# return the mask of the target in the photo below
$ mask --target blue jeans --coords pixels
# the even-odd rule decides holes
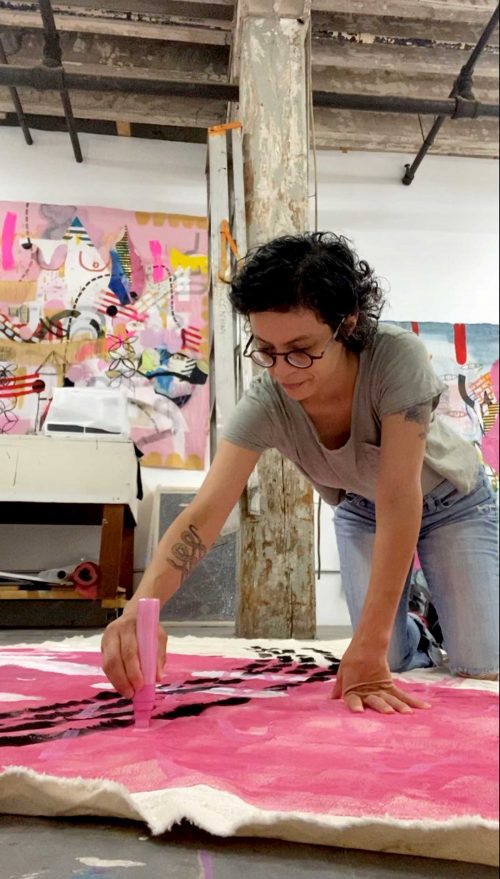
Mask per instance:
[[[499,659],[498,512],[495,496],[485,473],[482,469],[475,489],[464,497],[447,480],[424,497],[422,521],[417,546],[418,556],[438,614],[450,667],[453,673],[474,676],[498,674]],[[341,577],[352,625],[356,629],[368,589],[375,532],[375,504],[357,495],[349,494],[335,510],[334,521],[340,559]],[[427,652],[419,650],[420,630],[415,620],[408,616],[408,606],[411,574],[410,570],[398,609],[388,656],[391,671],[398,672],[433,665]]]

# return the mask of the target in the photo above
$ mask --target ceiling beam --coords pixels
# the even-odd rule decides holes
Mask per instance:
[[[131,134],[134,138],[159,139],[166,141],[172,141],[207,144],[207,129],[183,126],[167,126],[142,122],[140,123],[131,123]],[[77,122],[78,134],[106,135],[117,136],[116,123],[109,120],[83,119],[79,118]],[[26,118],[28,124],[32,129],[67,133],[66,124],[64,118],[50,115],[28,114]],[[0,116],[0,126],[7,127],[14,127],[18,124],[15,114],[11,112]]]
[[[238,0],[237,7],[237,21],[248,17],[269,18],[307,18],[310,12],[311,0]]]
[[[164,15],[175,14],[193,14],[193,10],[199,8],[203,10],[205,14],[211,15],[213,10],[217,15],[221,9],[233,11],[236,0],[103,0],[99,8],[127,15],[148,14]],[[55,0],[52,4],[54,10],[61,9],[84,8],[90,11],[96,11],[96,6],[87,0]],[[25,8],[29,5],[36,6],[36,2],[28,3],[24,0],[9,0],[9,5]],[[178,11],[183,8],[183,12]]]
[[[234,6],[233,0],[184,0],[105,0],[99,6],[91,0],[53,0],[52,4],[53,12],[63,14],[73,14],[77,13],[86,16],[113,16],[131,20],[150,19],[160,21],[171,16],[193,19],[199,17],[209,19],[231,20],[233,16]],[[0,8],[38,12],[38,0],[0,0]]]
[[[71,91],[71,100],[75,119],[85,119],[110,120],[116,123],[145,123],[159,125],[208,129],[209,127],[226,122],[226,103],[193,98],[180,98],[123,94],[104,92],[103,93]],[[62,117],[63,111],[57,93],[50,92],[41,93],[32,89],[23,89],[22,94],[23,108],[27,114]],[[12,112],[12,104],[7,88],[0,88],[0,112]]]
[[[226,120],[226,109],[224,104],[207,107],[207,102],[186,99],[173,102],[135,96],[122,96],[88,93],[72,93],[72,101],[78,129],[89,130],[93,120],[98,125],[110,121],[161,128],[172,127],[182,131],[199,131],[202,141],[205,136],[205,129]],[[413,155],[422,144],[422,131],[416,116],[396,116],[389,114],[364,113],[316,108],[315,113],[316,143],[319,149],[394,151]],[[498,157],[498,127],[493,120],[460,120],[446,123],[433,150],[434,154],[472,156],[494,158]],[[56,95],[47,93],[42,96],[37,92],[23,91],[23,103],[30,122],[32,117],[44,117],[48,121],[59,117],[64,126],[63,112]],[[13,111],[6,90],[0,89],[0,115]],[[431,122],[425,118],[424,126]]]
[[[87,69],[91,72],[104,72],[112,66],[147,76],[160,72],[168,78],[201,79],[227,82],[228,53],[225,46],[195,46],[184,43],[164,43],[152,40],[142,40],[138,49],[137,42],[130,38],[116,38],[107,40],[95,34],[62,33],[59,39],[66,69]],[[15,29],[7,29],[1,37],[9,62],[14,64],[37,65],[43,56],[44,44],[42,31],[25,32]]]
[[[426,48],[395,46],[389,40],[382,44],[367,36],[367,42],[350,43],[346,40],[341,40],[334,38],[313,38],[312,53],[313,66],[324,65],[355,71],[402,70],[406,75],[433,74],[446,74],[457,75],[470,53],[467,49],[453,48]],[[481,56],[476,69],[478,73],[492,77],[498,74],[498,54],[490,50]]]
[[[140,77],[118,69],[107,70],[105,74],[93,74],[59,68],[49,68],[45,66],[25,67],[18,65],[0,64],[0,82],[3,86],[29,88],[42,92],[53,91],[65,91],[112,92],[122,96],[157,95],[162,100],[176,98],[193,98],[237,103],[239,96],[238,85],[228,83],[186,82],[181,79],[167,80],[164,76]],[[455,98],[430,101],[397,96],[379,96],[313,91],[313,101],[315,106],[353,110],[367,112],[373,111],[446,116],[474,118],[479,116],[498,117],[499,111],[498,103],[491,105]]]
[[[396,116],[389,114],[367,113],[359,114],[347,111],[318,108],[314,110],[316,143],[318,149],[361,150],[391,152],[416,153],[422,145],[422,131],[418,117],[408,116]],[[447,121],[441,130],[440,136],[432,150],[432,154],[490,158],[497,158],[499,153],[498,124],[493,120],[482,119],[473,121],[466,120]],[[423,117],[422,121],[425,130],[433,123],[431,118]]]
[[[483,32],[485,23],[472,24],[457,20],[448,22],[394,18],[387,18],[382,15],[374,15],[369,12],[363,15],[356,16],[334,13],[316,13],[313,23],[313,32],[317,37],[341,34],[346,38],[358,42],[360,38],[369,39],[391,40],[396,46],[400,41],[410,45],[425,47],[432,45],[447,47],[452,46],[475,45]],[[490,36],[488,42],[491,47],[498,47],[499,35],[497,28]]]
[[[315,91],[331,91],[377,95],[398,95],[419,98],[440,99],[449,95],[455,76],[448,74],[429,74],[416,76],[406,73],[402,70],[390,71],[383,70],[375,71],[354,71],[328,67],[314,67],[312,74],[312,84]],[[480,102],[493,103],[498,102],[498,79],[494,77],[478,77],[474,77],[474,94]]]
[[[313,15],[317,12],[346,13],[353,16],[370,13],[379,16],[430,21],[462,21],[469,24],[486,24],[496,6],[496,0],[371,0],[370,4],[365,0],[312,0]]]
[[[64,31],[99,34],[106,37],[130,37],[142,39],[181,42],[209,45],[230,45],[231,41],[230,23],[225,21],[215,22],[207,20],[205,27],[199,21],[197,25],[175,24],[162,24],[101,17],[88,17],[56,14],[54,18],[57,29],[60,34]],[[13,27],[27,29],[41,29],[43,25],[39,13],[14,10],[0,8],[0,27]]]
[[[186,45],[162,44],[156,41],[147,41],[141,46],[142,51],[138,53],[133,40],[106,42],[96,35],[62,34],[61,43],[65,70],[102,75],[114,67],[141,77],[153,78],[159,74],[169,80],[181,79],[187,82],[227,82],[227,57],[222,47],[194,47]],[[407,75],[404,69],[355,71],[327,66],[314,66],[313,71],[313,86],[314,90],[377,95],[405,95],[409,97],[438,99],[448,96],[457,72],[435,74]],[[41,31],[29,36],[15,30],[7,32],[11,40],[4,40],[9,63],[30,66],[36,66],[42,56],[43,46]],[[498,99],[498,78],[483,76],[479,70],[474,79],[474,92],[480,102],[493,103]]]

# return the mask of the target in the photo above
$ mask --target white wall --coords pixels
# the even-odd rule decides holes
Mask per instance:
[[[495,322],[498,318],[498,163],[492,160],[427,156],[410,187],[403,186],[401,180],[408,157],[394,154],[342,153],[327,152],[318,154],[319,202],[319,226],[351,236],[360,255],[373,265],[389,287],[390,308],[385,313],[386,319],[457,322]]]
[[[428,156],[409,189],[400,183],[405,164],[411,157],[393,154],[322,152],[318,153],[319,227],[348,235],[362,256],[374,265],[378,274],[386,279],[390,303],[385,316],[393,320],[494,322],[498,321],[498,167],[496,161]],[[206,214],[205,146],[100,136],[80,135],[85,163],[76,165],[67,135],[34,131],[35,146],[27,148],[18,129],[1,128],[0,133],[0,199],[89,204],[135,209]],[[328,572],[321,577],[317,589],[319,624],[349,622],[340,593],[338,571],[338,561],[331,537],[331,512],[322,506],[322,565]],[[156,484],[196,488],[202,480],[201,472],[143,470],[147,498],[143,502],[137,543],[136,568],[142,567],[151,502],[150,492]],[[45,535],[35,542],[36,560],[27,555],[26,567],[42,569],[65,560],[53,556],[63,539],[58,531],[56,544]],[[0,566],[15,568],[19,561],[19,545],[13,530],[3,527],[0,534]],[[81,541],[74,545],[76,556],[88,549]]]

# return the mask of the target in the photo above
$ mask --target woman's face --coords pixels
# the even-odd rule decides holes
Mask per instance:
[[[325,351],[323,358],[314,361],[309,368],[299,368],[287,363],[284,357],[277,357],[275,364],[268,368],[269,373],[281,386],[290,397],[298,401],[305,401],[317,393],[325,390],[325,382],[331,382],[332,371],[338,366],[346,350],[341,342],[331,341],[335,331],[327,324],[318,319],[314,311],[302,309],[286,312],[257,312],[249,315],[249,320],[254,338],[251,349],[263,349],[271,354],[278,352],[287,353],[299,349],[316,356]]]

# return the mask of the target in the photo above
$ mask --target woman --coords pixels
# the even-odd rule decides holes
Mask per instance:
[[[332,697],[343,699],[350,710],[359,712],[368,707],[383,713],[406,712],[429,706],[394,686],[390,672],[437,665],[441,658],[425,625],[408,612],[411,567],[416,549],[439,616],[452,674],[492,679],[498,678],[498,586],[497,511],[494,496],[475,449],[433,415],[445,386],[433,372],[426,349],[415,335],[393,326],[378,324],[384,298],[370,267],[351,250],[345,240],[328,232],[278,238],[249,255],[233,282],[230,297],[235,311],[248,318],[252,334],[245,354],[263,368],[235,409],[209,472],[196,498],[165,533],[138,590],[120,618],[109,625],[103,637],[104,670],[117,689],[128,697],[142,684],[134,632],[137,599],[154,595],[167,602],[218,535],[264,449],[277,448],[306,474],[324,500],[335,507],[334,519],[341,564],[341,575],[354,633],[337,675]],[[160,635],[159,675],[164,661],[165,635]]]

